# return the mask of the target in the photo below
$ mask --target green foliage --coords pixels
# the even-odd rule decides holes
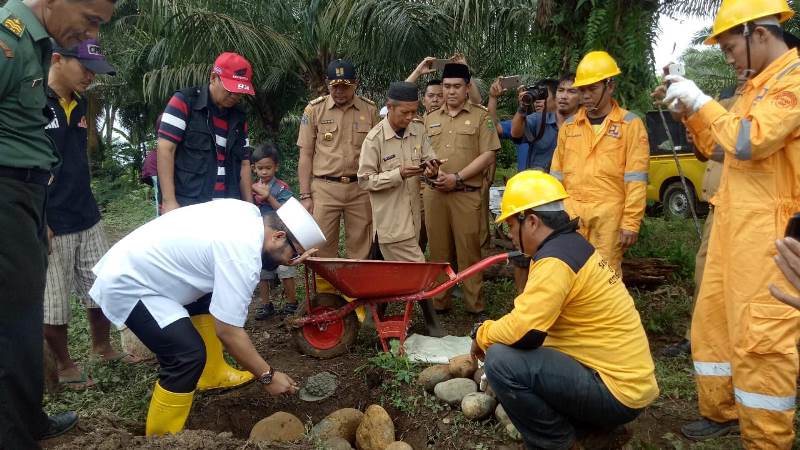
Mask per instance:
[[[381,386],[383,391],[383,396],[386,401],[394,407],[406,413],[411,413],[415,411],[423,397],[412,395],[408,395],[405,388],[414,383],[417,376],[417,366],[405,356],[397,356],[390,352],[382,352],[368,359],[368,365],[357,368],[356,371],[361,371],[369,367],[380,370],[384,373],[385,377],[384,381]]]
[[[726,62],[723,53],[717,46],[699,49],[691,48],[686,50],[680,58],[685,67],[687,78],[695,81],[702,90],[709,95],[716,97],[721,93],[723,89],[734,87],[736,83],[736,77],[734,72],[730,66]]]

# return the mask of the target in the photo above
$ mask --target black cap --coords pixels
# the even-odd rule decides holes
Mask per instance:
[[[447,63],[444,67],[442,74],[442,79],[449,78],[463,78],[467,83],[470,82],[471,76],[470,71],[467,65],[463,64],[455,63]]]
[[[69,49],[63,48],[55,44],[53,52],[61,55],[78,59],[85,68],[96,74],[101,74],[116,75],[116,70],[105,58],[98,43],[95,39],[88,39]]]
[[[403,81],[401,82],[395,82],[391,83],[389,89],[387,97],[392,100],[406,102],[412,102],[420,100],[416,84]]]
[[[337,59],[330,62],[327,69],[327,79],[330,84],[354,84],[356,77],[355,67],[348,61],[340,59]]]

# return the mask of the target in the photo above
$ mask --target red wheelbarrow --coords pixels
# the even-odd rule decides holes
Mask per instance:
[[[302,353],[320,358],[330,358],[344,354],[356,338],[360,324],[354,310],[360,306],[365,306],[371,314],[384,352],[389,352],[388,339],[399,338],[401,353],[410,324],[414,303],[435,297],[462,281],[495,264],[507,261],[509,257],[520,252],[512,252],[491,256],[456,274],[448,263],[427,263],[321,258],[309,258],[306,262],[306,301],[300,305],[296,316],[288,322],[293,329],[295,340]],[[336,293],[316,293],[315,273],[327,281],[343,295],[355,299],[349,302]],[[403,315],[386,316],[379,304],[405,303]],[[438,277],[444,273],[448,278],[444,283],[434,286]]]

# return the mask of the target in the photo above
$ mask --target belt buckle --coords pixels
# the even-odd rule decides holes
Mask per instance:
[[[345,176],[341,176],[343,177],[340,177],[340,182],[344,184],[348,184],[352,182],[351,181],[350,177]]]

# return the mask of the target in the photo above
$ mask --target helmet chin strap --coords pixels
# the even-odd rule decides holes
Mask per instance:
[[[743,72],[744,77],[749,80],[755,75],[755,70],[752,69],[751,56],[751,43],[752,31],[750,28],[750,22],[744,24],[743,35],[746,41],[747,65],[747,69]]]
[[[523,224],[527,216],[523,213],[517,214],[518,228],[518,240],[521,253],[527,255],[524,248],[524,243],[522,237],[522,230]]]

